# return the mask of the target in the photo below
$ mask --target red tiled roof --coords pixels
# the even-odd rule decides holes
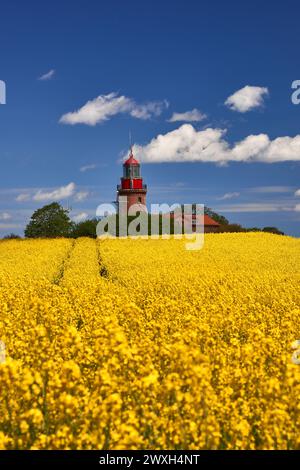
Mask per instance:
[[[204,225],[207,226],[220,226],[220,224],[207,215],[204,215]]]
[[[220,224],[207,215],[204,215],[204,226],[212,226],[219,227],[220,225]],[[185,215],[184,214],[183,219],[190,220],[191,216],[193,220],[197,217],[195,215]],[[171,217],[174,218],[174,217],[177,219],[183,216],[180,214],[176,215],[173,213],[171,213]],[[200,218],[200,215],[199,216]]]

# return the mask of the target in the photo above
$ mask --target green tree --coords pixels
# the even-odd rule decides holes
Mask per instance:
[[[261,229],[257,227],[251,227],[244,229],[248,232],[261,232]]]
[[[32,215],[30,221],[26,227],[24,232],[26,237],[31,238],[46,238],[69,237],[73,228],[73,224],[69,217],[69,210],[65,209],[57,202],[53,202],[35,211]]]
[[[227,225],[222,225],[220,228],[220,232],[245,232],[246,230],[239,224],[225,224]]]
[[[261,230],[264,232],[266,232],[280,235],[284,235],[284,232],[280,231],[277,227],[265,227]]]
[[[22,238],[18,235],[14,233],[10,233],[10,234],[4,236],[3,239],[7,240],[12,239],[20,239]]]
[[[97,219],[89,219],[84,221],[74,224],[72,231],[71,236],[75,238],[82,237],[87,237],[96,238],[96,228],[98,221]]]

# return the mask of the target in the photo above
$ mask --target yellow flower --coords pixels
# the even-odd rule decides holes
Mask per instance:
[[[0,344],[5,344],[5,361],[0,362],[0,449],[271,449],[299,449],[300,394],[300,366],[292,362],[292,348],[298,349],[300,302],[300,240],[263,233],[206,234],[204,248],[198,252],[185,251],[185,240],[110,240],[76,239],[0,241]]]

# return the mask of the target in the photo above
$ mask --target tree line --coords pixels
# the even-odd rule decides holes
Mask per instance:
[[[24,234],[26,238],[54,238],[63,237],[72,238],[87,237],[96,238],[96,227],[98,222],[98,218],[92,218],[76,223],[72,221],[69,215],[69,210],[64,208],[58,202],[54,202],[38,209],[33,213],[30,220],[25,229]],[[219,232],[243,232],[260,231],[284,235],[284,233],[275,227],[265,227],[261,229],[257,227],[245,228],[238,224],[231,224],[226,218],[205,206],[205,214],[209,216],[214,220],[220,224]],[[162,216],[159,216],[159,233],[162,233]],[[21,238],[13,233],[3,238]],[[171,219],[171,235],[174,230],[174,223]],[[129,218],[128,223],[136,217]],[[117,235],[118,233],[118,218],[117,220]],[[150,218],[150,214],[147,216]]]

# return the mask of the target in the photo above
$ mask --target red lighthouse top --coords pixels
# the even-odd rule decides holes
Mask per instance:
[[[134,158],[131,146],[129,156],[123,164],[123,177],[121,177],[121,185],[118,185],[117,192],[123,191],[128,192],[140,192],[146,194],[147,190],[146,186],[143,182],[143,177],[142,179],[140,168],[140,164],[138,160]]]
[[[137,166],[139,165],[139,162],[135,159],[133,155],[132,148],[130,150],[130,154],[128,159],[124,162],[124,166],[128,166],[132,165]]]

